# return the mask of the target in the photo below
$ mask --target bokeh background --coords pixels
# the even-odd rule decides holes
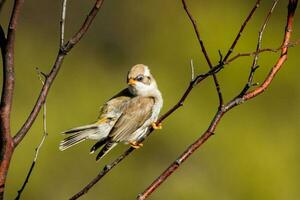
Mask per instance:
[[[189,61],[193,58],[196,72],[201,73],[207,71],[208,67],[201,52],[191,25],[183,9],[180,1],[164,0],[140,1],[132,0],[122,1],[113,0],[106,1],[88,33],[66,58],[47,100],[47,119],[49,136],[41,150],[35,170],[23,194],[23,199],[33,200],[37,199],[54,200],[66,199],[78,191],[94,177],[105,164],[112,160],[128,147],[122,144],[116,148],[99,163],[95,163],[95,155],[87,154],[93,142],[85,142],[63,152],[58,151],[58,144],[64,137],[59,133],[66,129],[92,122],[96,119],[100,105],[117,92],[126,86],[126,73],[133,64],[142,63],[149,65],[156,78],[164,98],[164,106],[162,113],[168,110],[179,98],[187,86],[191,76]],[[300,47],[290,48],[288,60],[270,87],[265,93],[227,113],[219,125],[214,136],[170,177],[149,199],[156,200],[166,199],[245,200],[261,199],[266,200],[299,200],[300,173],[299,146],[300,115],[299,59]],[[82,199],[124,200],[133,199],[149,184],[193,141],[205,130],[216,111],[218,102],[212,79],[208,79],[194,89],[183,107],[165,121],[163,130],[157,131],[145,141],[144,147],[136,151],[113,170],[86,195]],[[58,47],[61,1],[26,1],[22,12],[17,34],[16,47],[16,86],[12,118],[13,134],[19,129],[30,112],[40,90],[41,84],[34,69],[38,66],[43,72],[48,72],[54,61]],[[254,4],[255,0],[248,1],[230,0],[222,2],[218,1],[188,0],[188,4],[196,20],[212,61],[217,64],[219,49],[225,54],[245,18]],[[42,120],[40,115],[26,137],[16,150],[11,163],[7,182],[6,199],[13,199],[22,184],[34,156],[34,150],[42,136]],[[218,75],[225,100],[229,100],[241,90],[245,83],[252,60],[251,58],[241,58],[224,69]],[[280,1],[266,30],[263,41],[263,47],[277,48],[281,44],[286,17],[287,1]],[[244,33],[234,53],[251,51],[255,49],[259,28],[272,1],[263,2]],[[66,27],[66,40],[78,29],[94,1],[69,1],[68,5]],[[275,62],[278,54],[266,53],[261,55],[259,63],[260,67],[255,76],[255,82],[261,82]],[[12,2],[7,1],[1,13],[0,21],[6,28]],[[297,12],[293,40],[300,38],[299,13]]]

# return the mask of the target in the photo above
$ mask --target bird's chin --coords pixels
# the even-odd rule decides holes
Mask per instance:
[[[129,88],[130,93],[135,96],[137,95],[137,89],[133,86],[129,85],[128,90]]]

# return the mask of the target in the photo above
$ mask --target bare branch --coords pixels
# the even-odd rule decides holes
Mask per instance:
[[[241,57],[256,56],[254,55],[266,52],[273,52],[275,53],[281,50],[286,47],[295,47],[295,46],[300,44],[300,39],[296,40],[295,42],[291,42],[290,44],[283,46],[281,46],[277,48],[267,48],[259,49],[258,51],[252,52],[239,53],[234,56],[226,61],[226,62],[223,63],[223,65],[227,65],[234,61],[235,60]]]
[[[236,37],[228,51],[224,58],[223,62],[226,62],[229,57],[233,51],[245,28],[248,23],[252,17],[254,13],[259,6],[260,4],[260,0],[257,0],[254,6],[250,12],[246,19],[243,23]]]
[[[38,98],[33,109],[25,122],[21,128],[18,132],[14,137],[14,142],[16,146],[18,145],[27,133],[30,128],[35,120],[42,106],[45,101],[49,91],[50,87],[51,87],[54,80],[59,71],[63,61],[66,55],[80,40],[87,32],[90,26],[102,5],[104,1],[105,0],[96,0],[95,4],[86,18],[84,22],[77,33],[68,41],[66,45],[63,46],[63,48],[59,48],[59,52],[58,53],[54,64],[50,72],[47,76],[45,83],[41,90]]]
[[[105,0],[97,0],[94,6],[86,18],[83,24],[76,34],[68,41],[64,48],[65,53],[66,52],[69,52],[73,47],[75,45],[78,43],[87,31],[94,19],[102,5],[104,1]]]
[[[210,70],[211,68],[212,70],[213,66],[211,62],[205,47],[204,44],[204,43],[200,35],[196,22],[188,8],[186,3],[185,0],[182,0],[183,7],[190,20],[192,24],[197,38],[200,45],[202,51],[205,57],[206,61],[209,66]],[[219,106],[221,107],[223,104],[223,99],[221,89],[218,81],[217,78],[216,74],[213,74],[213,78],[216,89],[219,99]]]
[[[103,169],[96,177],[81,190],[70,198],[69,200],[73,200],[77,199],[88,192],[99,180],[103,177],[113,168],[118,164],[132,152],[135,149],[131,147],[127,150],[120,156],[110,164],[109,165],[105,165]]]
[[[30,176],[31,176],[37,160],[39,153],[40,150],[48,134],[47,131],[47,120],[46,115],[47,117],[46,105],[46,101],[43,105],[43,114],[42,118],[43,122],[43,135],[41,140],[38,146],[35,150],[35,155],[33,161],[25,179],[25,180],[21,188],[18,192],[17,196],[15,199],[15,200],[19,200],[23,191],[25,188],[29,180]],[[43,74],[38,68],[36,68],[38,75],[39,78],[42,84],[43,85],[44,85]]]
[[[139,200],[143,200],[149,197],[149,195],[157,189],[173,172],[175,172],[178,167],[196,150],[203,144],[213,135],[216,128],[224,114],[230,110],[234,107],[256,96],[264,91],[269,86],[273,79],[275,75],[279,70],[283,64],[286,60],[288,47],[284,47],[282,51],[281,55],[276,64],[271,70],[264,83],[259,87],[241,97],[237,96],[232,100],[227,103],[223,108],[219,108],[210,125],[206,131],[177,158],[155,181],[153,181],[147,189],[136,198]],[[290,40],[294,14],[297,4],[298,0],[290,0],[288,8],[288,17],[286,29],[282,46],[286,46],[289,44]]]
[[[14,148],[14,144],[11,136],[10,123],[11,108],[12,106],[14,87],[15,78],[14,71],[14,56],[15,38],[18,20],[21,8],[25,0],[15,0],[8,28],[6,40],[3,30],[1,26],[0,41],[3,64],[3,79],[1,100],[0,107],[0,154],[0,199],[4,198],[5,183],[11,157],[13,153]]]
[[[67,4],[67,0],[63,0],[62,5],[61,21],[60,22],[60,48],[63,48],[64,42],[65,25],[66,9]]]
[[[1,30],[1,44],[3,50],[3,43],[5,42],[5,46],[3,52],[4,53],[3,58],[3,85],[2,90],[0,110],[1,126],[1,133],[6,134],[10,134],[10,116],[12,104],[14,87],[14,50],[16,29],[20,11],[24,1],[22,0],[15,0],[12,15],[9,23],[7,37],[5,41],[3,30]]]
[[[274,67],[273,67],[264,81],[261,86],[251,91],[244,95],[243,100],[247,100],[251,99],[256,96],[265,91],[265,90],[270,84],[277,73],[281,68],[283,64],[287,59],[287,54],[289,46],[292,31],[294,16],[295,11],[297,7],[298,1],[299,0],[289,0],[288,12],[287,23],[285,30],[285,33],[283,42],[282,46],[284,47],[281,51],[281,55]]]
[[[278,0],[275,0],[269,12],[266,17],[264,22],[259,32],[258,40],[257,44],[256,51],[253,61],[253,63],[251,67],[248,79],[248,81],[241,93],[240,96],[243,96],[248,90],[252,85],[253,84],[253,80],[254,74],[256,70],[258,67],[258,61],[259,53],[258,53],[261,47],[262,40],[263,34],[267,25],[274,10],[278,2]]]

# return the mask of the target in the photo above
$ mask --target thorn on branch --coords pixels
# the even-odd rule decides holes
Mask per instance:
[[[254,73],[255,73],[255,71],[261,66],[257,65],[250,70]]]

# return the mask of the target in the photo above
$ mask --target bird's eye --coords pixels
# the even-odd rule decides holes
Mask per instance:
[[[144,75],[140,75],[136,77],[137,82],[138,81],[142,81],[144,77],[142,76]]]

